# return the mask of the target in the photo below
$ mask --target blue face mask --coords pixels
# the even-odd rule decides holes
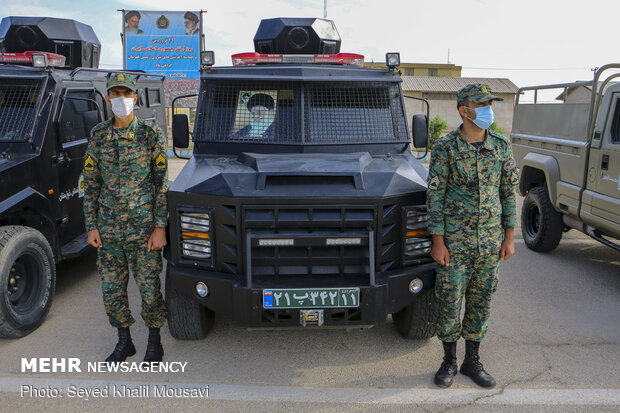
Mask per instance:
[[[481,129],[485,130],[489,128],[494,121],[494,115],[491,106],[481,106],[483,107],[478,107],[474,109],[467,108],[471,110],[475,110],[476,115],[475,119],[468,118],[477,126]]]

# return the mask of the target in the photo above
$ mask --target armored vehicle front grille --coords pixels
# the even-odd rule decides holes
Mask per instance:
[[[251,247],[252,277],[266,277],[271,280],[283,278],[332,276],[339,275],[343,277],[365,275],[370,273],[369,235],[374,229],[376,218],[376,211],[374,207],[365,206],[277,207],[259,207],[246,207],[244,213],[245,233],[251,233],[253,238],[267,240],[260,245],[256,244]],[[267,241],[275,237],[277,241]],[[303,239],[304,242],[293,241]],[[331,245],[329,240],[335,240]]]

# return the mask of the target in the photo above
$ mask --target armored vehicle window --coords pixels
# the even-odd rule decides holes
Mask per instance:
[[[306,88],[305,92],[306,116],[306,141],[311,142],[339,143],[380,142],[402,140],[407,140],[407,136],[399,93],[395,86],[365,84],[348,86],[325,84],[317,84]]]
[[[66,143],[88,138],[90,134],[90,130],[94,125],[94,120],[98,120],[98,112],[97,107],[93,100],[95,96],[92,91],[69,91],[66,96],[59,122],[60,122],[60,127],[62,142]]]
[[[239,142],[243,141],[288,143],[301,141],[299,125],[300,114],[299,89],[289,85],[243,85],[238,84],[233,85],[221,84],[208,86],[205,107],[212,109],[197,118],[196,138],[215,141],[225,140]]]
[[[408,142],[408,137],[398,84],[374,83],[332,82],[301,84],[254,83],[241,85],[237,82],[229,84],[204,84],[203,111],[198,114],[197,125],[194,136],[195,140],[243,142],[328,144],[351,144],[363,142]]]
[[[40,94],[40,89],[41,85],[40,81],[33,81],[12,78],[0,80],[0,141],[22,141],[31,137],[36,115],[36,109]]]
[[[148,104],[149,107],[162,105],[161,104],[161,96],[160,91],[159,89],[147,88],[146,91],[147,98]]]
[[[616,99],[616,106],[615,113],[613,119],[611,133],[611,142],[616,144],[620,144],[620,99]]]

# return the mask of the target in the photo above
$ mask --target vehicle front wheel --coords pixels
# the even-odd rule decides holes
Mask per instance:
[[[168,314],[168,325],[170,333],[173,337],[183,340],[192,340],[203,339],[209,334],[213,327],[214,323],[214,313],[194,300],[179,292],[172,286],[168,276],[169,268],[168,268],[165,285],[165,297]]]
[[[548,192],[547,187],[537,187],[530,190],[524,199],[521,214],[521,225],[524,241],[528,248],[538,252],[545,252],[550,251],[557,247],[561,239],[564,226],[562,220],[562,215],[554,209],[551,203]]]
[[[18,338],[26,335],[33,331],[42,323],[50,308],[55,287],[55,266],[52,250],[46,238],[38,231],[32,228],[23,226],[1,226],[0,231],[0,337],[11,338]]]
[[[435,289],[431,289],[425,291],[410,304],[399,312],[392,314],[394,325],[397,330],[404,338],[411,339],[427,339],[432,337],[436,334],[436,330],[438,315],[438,304],[435,295]]]

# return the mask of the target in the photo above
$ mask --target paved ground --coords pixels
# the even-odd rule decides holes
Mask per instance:
[[[458,375],[452,388],[443,391],[432,386],[432,378],[441,361],[442,351],[438,340],[418,341],[403,340],[395,331],[391,322],[366,330],[319,330],[249,331],[219,317],[212,335],[201,341],[176,341],[163,329],[163,339],[167,361],[189,362],[184,373],[20,373],[21,357],[79,357],[83,363],[101,360],[110,352],[116,341],[115,330],[108,326],[103,309],[93,253],[59,265],[56,299],[46,322],[32,334],[19,340],[0,340],[0,411],[95,411],[115,409],[177,411],[188,407],[210,412],[351,411],[483,411],[618,411],[620,407],[620,333],[618,318],[620,311],[620,255],[580,234],[569,231],[558,249],[546,255],[530,252],[518,238],[516,256],[502,264],[499,288],[495,296],[489,331],[481,349],[486,368],[497,378],[498,388],[482,391],[466,377]],[[90,391],[123,384],[134,388],[147,383],[152,395],[156,386],[172,389],[208,387],[208,398],[140,398],[136,397],[70,398],[68,392],[70,385]],[[146,330],[139,318],[139,296],[132,280],[129,289],[132,310],[139,320],[131,330],[139,353],[130,361],[139,361],[145,349]],[[20,389],[28,385],[41,389],[56,388],[63,390],[63,398],[21,396]],[[460,342],[459,361],[464,347]]]

